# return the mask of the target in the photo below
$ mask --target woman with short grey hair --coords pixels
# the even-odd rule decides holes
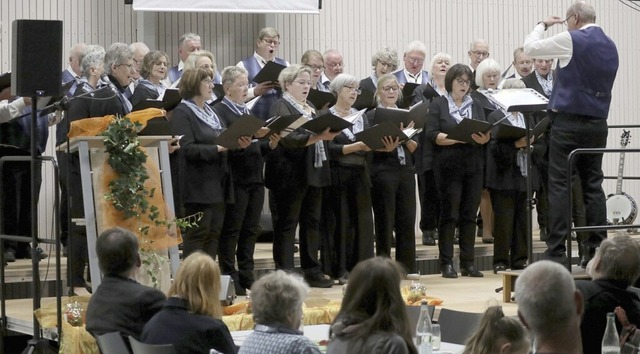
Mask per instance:
[[[289,133],[281,139],[277,148],[267,156],[265,170],[265,184],[271,191],[277,217],[274,223],[274,234],[273,257],[277,269],[294,270],[294,243],[296,228],[300,224],[299,238],[300,242],[300,263],[306,281],[313,287],[330,287],[335,283],[329,276],[324,274],[322,265],[318,257],[321,237],[320,230],[323,190],[331,184],[330,165],[328,159],[328,141],[332,140],[340,132],[330,132],[328,128],[316,135],[304,129],[298,128]],[[284,95],[271,106],[269,116],[301,115],[303,120],[313,120],[316,116],[316,108],[307,99],[312,84],[311,77],[311,70],[306,66],[295,64],[282,70],[279,76],[279,82]]]
[[[302,305],[309,291],[309,287],[299,275],[291,274],[279,270],[264,276],[255,282],[251,289],[251,300],[252,316],[256,325],[253,332],[245,339],[238,353],[254,354],[307,353],[311,354],[320,353],[318,347],[299,330],[303,320],[303,312]]]
[[[353,126],[345,129],[329,143],[329,156],[332,181],[331,186],[327,191],[329,204],[336,226],[332,234],[327,235],[327,239],[332,240],[335,255],[332,259],[331,269],[340,284],[346,283],[350,272],[358,262],[373,257],[373,223],[369,171],[367,164],[367,151],[371,151],[362,141],[357,141],[355,135],[370,127],[364,116],[360,115],[353,122]],[[344,118],[358,112],[352,106],[361,92],[357,78],[351,75],[343,73],[338,75],[331,81],[329,89],[337,98],[336,104],[329,109],[332,114]]]
[[[375,93],[377,88],[377,80],[383,75],[393,73],[398,67],[398,56],[397,51],[388,47],[383,47],[374,54],[371,59],[371,64],[373,68],[373,73],[368,77],[360,81],[360,88],[372,92],[370,93]]]

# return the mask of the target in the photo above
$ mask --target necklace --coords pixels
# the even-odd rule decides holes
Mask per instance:
[[[334,108],[335,112],[339,114],[341,116],[346,116],[350,114],[350,108],[346,109],[342,109],[337,107],[337,106],[332,107]]]

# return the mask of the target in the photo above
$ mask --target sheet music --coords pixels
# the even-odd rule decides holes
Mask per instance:
[[[536,91],[530,88],[525,88],[523,89],[483,90],[477,90],[481,93],[486,96],[489,100],[502,108],[506,111],[534,111],[547,109],[548,99]]]

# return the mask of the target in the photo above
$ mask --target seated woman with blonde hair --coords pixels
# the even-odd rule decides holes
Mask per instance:
[[[150,344],[172,344],[177,353],[208,353],[212,349],[225,354],[237,353],[237,348],[234,343],[229,330],[222,320],[222,310],[219,299],[220,285],[220,271],[216,262],[207,254],[200,252],[195,252],[188,256],[182,263],[168,292],[168,298],[162,310],[149,320],[142,332],[141,341]]]
[[[530,352],[530,344],[527,332],[524,327],[516,318],[504,316],[501,306],[492,306],[487,309],[480,323],[478,331],[471,337],[467,341],[463,354],[526,354]]]

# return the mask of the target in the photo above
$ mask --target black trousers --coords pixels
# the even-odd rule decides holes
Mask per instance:
[[[527,260],[528,249],[527,244],[526,217],[527,219],[527,196],[526,192],[513,190],[504,190],[490,189],[491,201],[494,214],[494,247],[493,266],[502,265],[507,267],[520,266],[524,266]]]
[[[415,182],[415,175],[410,169],[386,169],[375,172],[372,176],[372,188],[371,192],[375,221],[376,255],[389,257],[391,253],[391,244],[393,232],[395,229],[396,243],[396,260],[404,266],[407,273],[416,273],[415,221],[416,213]]]
[[[57,152],[57,158],[60,174],[60,188],[61,192],[60,203],[60,222],[62,243],[68,246],[69,253],[67,257],[68,265],[67,269],[69,286],[74,287],[84,287],[86,283],[84,275],[88,264],[88,250],[86,234],[86,227],[70,224],[70,219],[84,217],[84,209],[82,187],[80,164],[78,154],[69,154],[61,152]]]
[[[32,236],[31,223],[31,210],[32,206],[31,199],[31,170],[29,161],[6,161],[3,166],[2,177],[3,198],[1,199],[2,219],[4,234],[19,236]],[[12,249],[18,258],[26,258],[30,257],[29,249],[29,244],[25,242],[5,241],[5,251]],[[41,182],[41,165],[37,163],[36,178],[36,203],[38,198]],[[37,204],[32,207],[36,208]]]
[[[550,259],[566,257],[566,248],[565,241],[570,229],[572,212],[569,206],[571,188],[570,179],[567,175],[568,164],[567,159],[570,152],[578,148],[605,148],[608,132],[606,119],[594,119],[590,117],[559,112],[552,114],[549,154],[549,188],[548,192],[550,233],[545,254]],[[603,176],[602,167],[602,153],[598,154],[581,154],[575,160],[575,166],[574,170],[580,177],[586,214],[586,226],[599,226],[606,225],[606,199],[602,187]],[[596,231],[590,233],[586,241],[586,246],[592,248],[598,247],[600,243],[606,236],[606,231]]]
[[[187,229],[183,237],[183,257],[186,258],[192,253],[199,250],[202,251],[215,259],[217,255],[220,236],[224,220],[225,210],[225,202],[206,204],[196,203],[185,203],[185,211],[187,216],[202,212],[202,217],[196,226]]]
[[[373,225],[372,204],[370,184],[368,179],[367,172],[363,166],[344,167],[340,166],[332,166],[332,174],[340,174],[340,181],[333,182],[336,184],[327,189],[328,199],[326,210],[331,214],[328,218],[333,220],[333,229],[328,235],[332,247],[331,272],[337,276],[341,276],[347,271],[351,271],[358,262],[373,257]]]
[[[273,257],[277,269],[292,270],[294,266],[294,245],[296,228],[300,223],[299,238],[299,246],[301,267],[304,273],[310,275],[321,273],[322,269],[318,256],[320,245],[320,224],[322,204],[322,188],[309,186],[298,186],[296,187],[275,189],[272,194],[277,212],[277,217],[274,225],[273,246]]]
[[[482,169],[467,171],[463,169],[445,169],[437,165],[434,170],[439,192],[440,202],[439,243],[438,243],[441,265],[453,264],[453,248],[455,229],[458,225],[460,233],[460,263],[461,267],[473,266],[476,223],[476,217],[483,185]]]
[[[240,185],[234,182],[235,203],[226,205],[225,217],[219,247],[219,263],[222,274],[231,275],[235,282],[244,288],[250,288],[253,283],[254,257],[255,244],[261,230],[259,223],[265,196],[265,190],[263,184]],[[236,270],[234,263],[237,256],[238,270]]]
[[[423,173],[418,175],[418,186],[421,209],[421,216],[419,225],[422,232],[431,231],[437,228],[440,214],[440,202],[433,169],[429,169]]]

